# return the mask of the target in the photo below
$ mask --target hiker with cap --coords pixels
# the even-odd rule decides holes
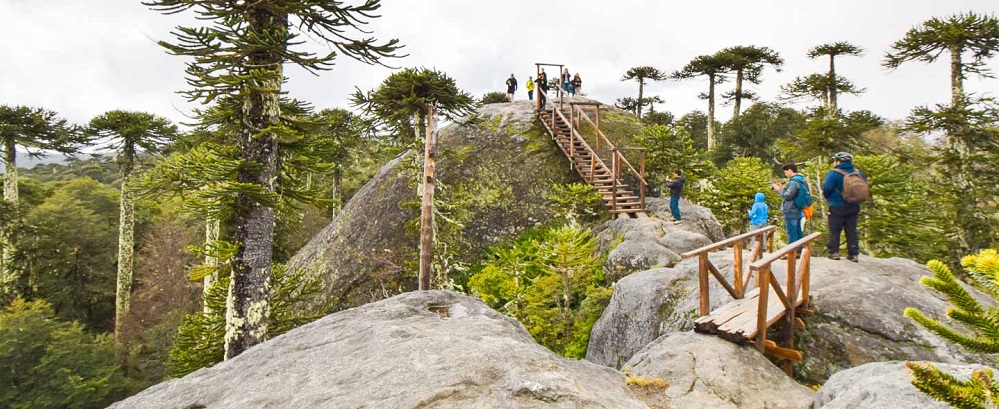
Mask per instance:
[[[804,176],[798,173],[798,168],[796,163],[791,162],[783,165],[782,170],[788,181],[786,186],[782,183],[778,182],[774,182],[771,187],[782,198],[781,207],[781,211],[784,217],[786,231],[789,244],[799,240],[803,237],[802,226],[801,221],[803,217],[803,209],[811,205],[812,201],[810,191]]]
[[[840,260],[840,238],[841,232],[845,232],[847,244],[847,259],[854,262],[859,262],[859,241],[857,229],[859,212],[861,208],[860,204],[869,198],[869,191],[866,176],[855,168],[852,162],[853,156],[846,152],[838,152],[832,156],[835,168],[826,174],[822,188],[823,195],[827,200],[829,206],[828,217],[829,241],[828,245],[829,259]]]

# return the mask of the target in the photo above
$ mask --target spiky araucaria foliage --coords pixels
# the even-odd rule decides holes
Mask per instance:
[[[640,66],[631,68],[622,76],[621,81],[635,80],[639,85],[638,97],[632,101],[639,102],[632,111],[640,120],[642,116],[642,109],[645,104],[644,91],[644,86],[647,81],[662,81],[669,78],[669,74],[651,66]],[[655,102],[662,102],[661,100]]]
[[[150,0],[142,3],[160,12],[170,14],[192,11],[203,25],[198,27],[177,27],[174,32],[176,43],[158,42],[172,54],[192,58],[186,69],[188,84],[193,88],[185,93],[190,100],[208,104],[221,97],[231,97],[234,102],[225,108],[238,111],[238,156],[246,165],[237,168],[236,179],[242,187],[235,190],[237,206],[231,217],[233,241],[239,244],[232,271],[226,338],[226,357],[230,358],[265,340],[268,332],[266,319],[271,288],[270,280],[274,241],[275,209],[268,203],[257,200],[258,196],[277,195],[275,183],[281,172],[279,143],[289,135],[282,119],[280,101],[285,80],[284,65],[292,64],[311,72],[331,69],[337,56],[333,49],[348,57],[365,63],[378,64],[382,58],[395,57],[399,47],[397,39],[378,44],[364,28],[381,7],[380,0],[368,0],[356,5],[338,1],[316,0],[220,1],[189,0]],[[303,47],[303,36],[324,42],[330,52],[321,55]]]
[[[945,264],[937,259],[926,264],[935,274],[931,277],[923,277],[920,283],[945,295],[952,305],[946,312],[948,317],[970,329],[973,333],[967,334],[935,319],[930,318],[911,306],[905,310],[905,315],[941,337],[975,352],[995,354],[999,352],[999,307],[985,307],[968,292]],[[999,386],[995,382],[992,371],[987,369],[976,371],[968,381],[961,380],[929,364],[908,362],[907,366],[914,374],[913,385],[930,396],[959,408],[999,408]],[[993,299],[999,299],[999,254],[996,249],[986,249],[974,255],[965,256],[960,262],[970,277],[982,287]]]

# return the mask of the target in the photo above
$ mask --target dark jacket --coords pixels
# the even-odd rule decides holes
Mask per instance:
[[[682,190],[684,186],[685,182],[685,177],[681,176],[671,181],[668,181],[664,184],[668,187],[670,191],[670,196],[677,196],[677,197],[681,196]]]
[[[516,79],[514,78],[508,78],[506,82],[507,88],[508,86],[508,91],[512,92],[516,90],[518,84]]]
[[[861,204],[855,204],[847,203],[843,198],[842,194],[843,188],[844,176],[835,171],[829,171],[826,175],[823,183],[822,190],[823,195],[827,200],[830,207],[846,207],[851,206],[859,208]],[[849,174],[855,171],[855,168],[851,162],[843,162],[834,168],[843,170]],[[861,172],[861,176],[866,180],[866,176]]]
[[[802,218],[802,209],[798,208],[794,205],[794,200],[797,196],[798,192],[802,185],[807,183],[802,175],[796,174],[789,179],[789,181],[785,187],[777,191],[778,195],[782,196],[781,211],[784,216],[788,218]]]

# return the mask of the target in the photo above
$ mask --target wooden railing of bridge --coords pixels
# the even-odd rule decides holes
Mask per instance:
[[[699,257],[699,286],[700,292],[699,319],[695,321],[695,331],[712,334],[736,343],[752,343],[763,353],[780,361],[785,372],[790,375],[794,362],[802,362],[803,354],[794,348],[794,330],[806,328],[804,322],[798,316],[812,313],[807,308],[809,297],[811,242],[819,237],[821,233],[814,233],[773,252],[772,237],[776,226],[769,226],[684,253],[683,258]],[[710,252],[722,249],[733,246],[733,285],[729,283],[707,257]],[[711,312],[710,305],[709,275],[713,276],[734,299]],[[742,243],[751,238],[757,239],[750,257],[749,273],[743,277],[743,264]],[[787,268],[786,285],[782,286],[772,273],[772,264],[782,258],[786,258]],[[781,333],[776,338],[780,343],[767,339],[768,328],[778,322],[782,322]],[[756,276],[754,288],[749,289],[750,276]],[[763,254],[764,238],[770,250],[769,254]]]

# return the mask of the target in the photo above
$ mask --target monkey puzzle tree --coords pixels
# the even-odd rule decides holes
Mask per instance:
[[[66,120],[58,118],[55,112],[39,108],[19,106],[0,105],[0,149],[4,156],[4,187],[3,200],[12,212],[16,212],[18,201],[18,182],[16,158],[17,148],[22,147],[31,158],[45,156],[47,151],[54,151],[64,153],[72,153],[76,151],[76,146],[83,140],[68,128]],[[0,296],[17,296],[19,276],[11,262],[16,246],[11,223],[4,223],[4,231],[0,231],[0,246],[3,250],[0,254]]]
[[[621,81],[635,80],[639,85],[637,101],[635,112],[637,117],[641,120],[643,106],[646,105],[643,95],[644,87],[647,81],[663,81],[670,77],[668,74],[650,66],[637,66],[629,69],[622,77]]]
[[[359,137],[362,130],[362,120],[348,110],[336,108],[338,109],[325,109],[314,115],[311,119],[319,124],[318,136],[329,140],[332,144],[332,154],[328,158],[332,164],[333,189],[332,198],[335,207],[340,208],[343,203],[343,176],[345,171],[355,155],[355,150],[359,142]]]
[[[821,101],[823,110],[827,113],[833,110],[831,102],[832,87],[834,87],[829,75],[825,74],[812,74],[807,76],[800,76],[794,79],[791,83],[781,86],[781,98],[785,100],[792,101],[808,99],[812,99]],[[856,87],[852,82],[847,79],[838,76],[835,85],[835,92],[838,94],[852,94],[856,95],[865,92],[865,89]]]
[[[231,219],[234,241],[240,247],[232,259],[231,276],[226,327],[225,358],[231,358],[266,339],[275,214],[272,206],[278,169],[279,139],[288,133],[287,125],[281,122],[280,97],[284,80],[283,64],[291,63],[311,72],[331,69],[337,53],[332,50],[324,56],[302,49],[301,34],[322,41],[346,56],[367,63],[379,63],[382,57],[393,57],[400,47],[395,39],[379,44],[372,38],[353,39],[354,34],[368,35],[361,27],[376,16],[381,0],[367,0],[357,6],[322,0],[265,0],[250,2],[233,2],[190,0],[152,0],[143,3],[167,15],[194,9],[199,21],[211,21],[209,25],[201,27],[178,27],[175,32],[177,43],[159,42],[172,54],[194,58],[187,66],[188,82],[193,88],[185,93],[190,100],[209,103],[221,96],[233,96],[238,103],[226,105],[226,109],[235,110],[240,120],[238,158],[243,162],[236,174],[235,192],[237,208]]]
[[[909,119],[910,128],[922,132],[945,132],[947,139],[942,158],[944,177],[950,180],[954,190],[949,197],[960,198],[951,202],[953,218],[959,225],[957,240],[962,253],[970,252],[988,245],[995,237],[990,225],[994,225],[996,205],[985,188],[993,186],[997,160],[994,147],[999,144],[999,133],[996,128],[999,118],[995,109],[989,106],[975,107],[975,100],[965,95],[963,81],[969,72],[988,78],[994,77],[985,64],[999,49],[999,19],[991,15],[982,15],[970,12],[942,18],[933,18],[909,30],[902,39],[894,43],[884,58],[883,66],[894,69],[909,61],[935,62],[945,51],[950,55],[951,106],[940,105],[936,111],[923,106],[915,109]]]
[[[433,243],[433,201],[436,160],[435,156],[436,120],[438,114],[448,120],[455,120],[474,111],[475,100],[471,95],[458,88],[454,80],[442,72],[425,68],[415,69],[410,68],[390,75],[378,89],[363,93],[359,90],[352,96],[353,103],[365,110],[374,122],[385,124],[396,129],[400,134],[407,135],[411,129],[413,138],[418,138],[422,129],[426,129],[424,141],[424,171],[422,181],[422,191],[420,236],[419,290],[430,289],[431,252]]]
[[[86,129],[86,133],[96,139],[100,148],[117,150],[117,159],[121,172],[121,187],[119,221],[118,256],[114,335],[118,340],[125,317],[128,313],[133,276],[134,232],[134,202],[130,183],[136,160],[136,155],[139,149],[149,153],[157,153],[166,144],[177,137],[177,127],[168,120],[148,113],[113,110],[92,119]]]
[[[707,138],[707,146],[710,151],[714,146],[715,123],[714,118],[715,96],[715,85],[724,81],[726,75],[729,71],[729,57],[719,52],[714,55],[702,55],[695,58],[682,69],[672,74],[672,77],[678,79],[687,79],[702,76],[708,77],[709,89],[707,94],[701,94],[701,98],[708,99]]]
[[[743,91],[744,80],[754,84],[759,84],[764,66],[769,64],[779,72],[784,62],[777,52],[767,47],[747,46],[737,46],[724,49],[720,53],[728,59],[728,69],[735,73],[735,89],[722,96],[734,102],[733,119],[738,118],[741,110],[741,99],[756,100],[756,94],[750,91]]]
[[[835,57],[841,55],[862,56],[865,50],[858,46],[845,42],[836,42],[817,46],[809,50],[807,54],[809,58],[814,59],[823,56],[829,56],[829,69],[827,77],[827,88],[828,102],[826,107],[828,115],[832,116],[836,115],[838,104],[838,94],[841,90],[841,79],[837,77],[835,69]]]

